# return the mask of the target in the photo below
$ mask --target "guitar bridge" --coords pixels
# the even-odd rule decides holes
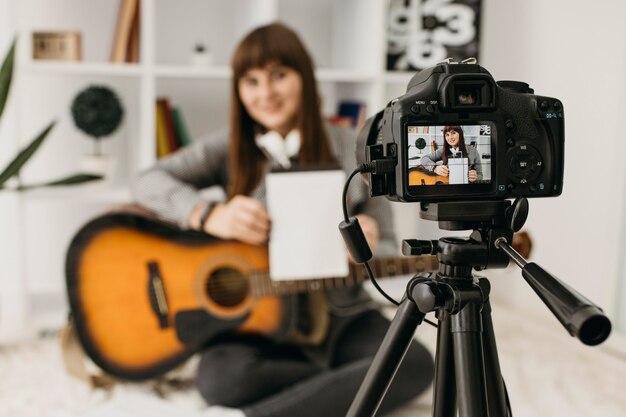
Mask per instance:
[[[148,291],[151,308],[156,315],[158,320],[159,327],[163,329],[169,327],[168,318],[169,308],[164,285],[157,262],[151,261],[148,264],[149,279],[148,277]]]

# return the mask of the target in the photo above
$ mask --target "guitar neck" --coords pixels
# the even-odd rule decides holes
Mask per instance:
[[[318,279],[273,281],[270,277],[268,272],[259,272],[251,274],[250,287],[251,293],[257,297],[283,295],[331,289],[347,288],[361,283],[369,279],[365,266],[358,264],[350,264],[348,276]],[[427,271],[436,271],[438,267],[437,256],[430,256],[404,257],[376,259],[368,262],[376,278],[387,278]]]

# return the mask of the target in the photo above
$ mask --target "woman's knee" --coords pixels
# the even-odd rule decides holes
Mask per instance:
[[[207,403],[213,405],[221,405],[231,407],[239,407],[249,402],[249,393],[246,389],[247,370],[254,361],[255,355],[251,347],[235,345],[219,345],[211,348],[202,353],[196,378],[196,385],[200,393]]]

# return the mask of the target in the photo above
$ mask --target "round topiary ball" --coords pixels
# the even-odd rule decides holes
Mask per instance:
[[[124,111],[117,95],[110,88],[103,86],[92,85],[81,91],[74,99],[71,108],[73,119],[76,126],[82,131],[98,140],[109,135],[117,129],[122,120]]]
[[[416,148],[422,150],[426,147],[426,143],[425,139],[420,137],[421,138],[416,139],[415,144]]]

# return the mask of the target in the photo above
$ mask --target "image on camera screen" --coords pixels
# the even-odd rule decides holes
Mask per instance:
[[[492,126],[487,124],[457,126],[449,125],[425,126],[407,126],[408,186],[437,185],[482,184],[491,182],[491,154]]]

